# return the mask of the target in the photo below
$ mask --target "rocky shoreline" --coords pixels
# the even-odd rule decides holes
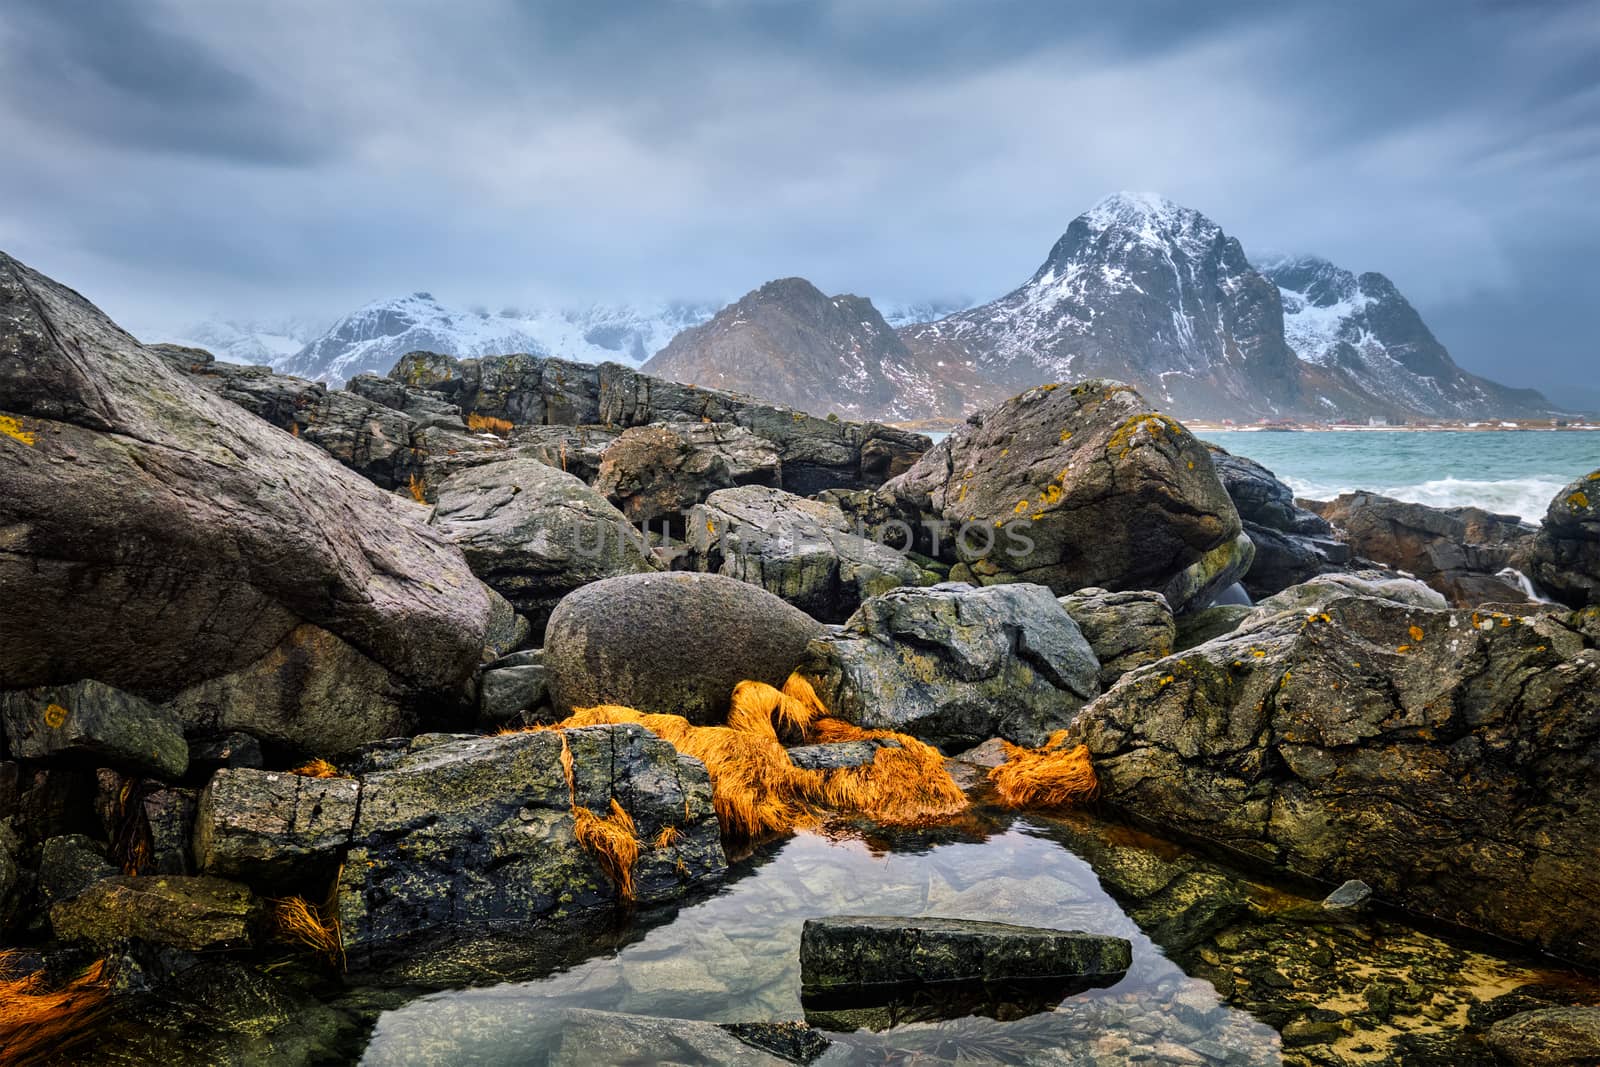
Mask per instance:
[[[1329,891],[1356,881],[1395,931],[1430,922],[1547,955],[1553,966],[1600,970],[1600,470],[1563,489],[1539,527],[1467,507],[1438,511],[1365,493],[1301,502],[1259,463],[1206,446],[1128,386],[1103,380],[1039,386],[976,415],[937,444],[899,428],[815,416],[614,366],[514,355],[461,360],[411,353],[387,377],[357,376],[344,390],[138,343],[83,298],[0,253],[0,1053],[19,1062],[118,1062],[119,1015],[145,1020],[148,1049],[210,1025],[238,1031],[207,1055],[288,1063],[338,1061],[371,1025],[377,1002],[341,1015],[357,989],[482,985],[514,973],[544,972],[671,915],[745,872],[744,858],[807,826],[870,841],[874,834],[964,832],[991,807],[1077,804],[1097,828],[1068,847],[1094,868],[1137,927],[1225,1001],[1266,1022],[1281,1063],[1373,1062],[1347,1038],[1412,991],[1363,993],[1367,1007],[1330,1018],[1266,1005],[1255,979],[1229,972],[1215,938],[1249,921],[1279,922],[1265,896],[1217,890],[1232,869]],[[920,927],[858,911],[808,957],[859,984],[962,986],[958,1010],[1017,1022],[1027,996],[971,996],[979,986],[1109,975],[1129,968],[1109,929],[1031,934],[956,922],[1016,923],[997,900],[994,915],[941,916],[929,900]],[[1600,989],[1574,978],[1576,993],[1500,996],[1431,1050],[1393,1042],[1385,1062],[1583,1062],[1600,1052]],[[825,1062],[852,1052],[834,1036],[574,1017],[548,1062],[600,1062],[654,1025],[676,1033],[706,1062]],[[1134,824],[1191,846],[1154,865],[1096,841]],[[1259,1062],[1149,1032],[1152,1063]]]

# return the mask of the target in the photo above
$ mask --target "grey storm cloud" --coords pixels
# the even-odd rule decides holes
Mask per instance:
[[[167,329],[207,316],[335,315],[365,301],[425,287],[457,303],[732,297],[772,277],[801,273],[825,288],[894,301],[998,295],[1028,277],[1073,216],[1116,188],[1153,189],[1209,214],[1253,251],[1307,251],[1394,277],[1465,367],[1514,383],[1554,388],[1587,383],[1597,362],[1590,316],[1600,265],[1600,17],[1591,3],[1072,3],[1019,0],[590,0],[583,2],[299,0],[243,5],[168,0],[12,0],[0,14],[0,246],[84,291],[135,330]]]

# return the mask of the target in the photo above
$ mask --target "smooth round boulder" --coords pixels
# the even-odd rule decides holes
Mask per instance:
[[[562,717],[575,708],[604,704],[624,705],[643,712],[680,714],[698,725],[724,722],[734,685],[748,678],[780,687],[799,662],[809,642],[825,629],[803,612],[761,588],[721,575],[677,572],[618,576],[584,586],[559,601],[550,618],[545,641],[545,661],[554,709]]]

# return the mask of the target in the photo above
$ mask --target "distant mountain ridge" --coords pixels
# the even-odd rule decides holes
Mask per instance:
[[[851,294],[826,295],[803,278],[769,282],[722,309],[682,302],[639,307],[599,304],[582,310],[464,311],[445,306],[425,292],[368,304],[288,354],[289,335],[225,323],[182,340],[243,362],[268,362],[283,372],[338,385],[364,371],[384,373],[409,351],[426,350],[464,358],[521,351],[593,363],[611,360],[671,379],[740,392],[820,414],[898,421],[959,418],[1041,383],[1107,376],[1134,384],[1155,403],[1183,418],[1468,419],[1550,416],[1553,406],[1535,390],[1509,388],[1463,371],[1394,284],[1380,273],[1353,273],[1315,256],[1249,258],[1239,241],[1202,213],[1153,194],[1117,193],[1073,219],[1034,274],[1013,291],[979,306],[945,300],[884,306]]]
[[[679,332],[709,318],[715,308],[689,303],[666,303],[650,307],[599,304],[579,309],[525,311],[511,307],[496,313],[447,307],[428,292],[419,291],[397,299],[376,301],[346,315],[291,356],[274,364],[279,371],[336,386],[363,372],[384,374],[407,352],[422,350],[464,358],[518,352],[596,363],[608,360],[638,367]]]

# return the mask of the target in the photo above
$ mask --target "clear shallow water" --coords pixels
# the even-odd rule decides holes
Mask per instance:
[[[1332,921],[1310,900],[1264,886],[1168,844],[1110,823],[999,815],[963,835],[881,837],[874,842],[802,833],[739,867],[726,887],[616,951],[605,951],[543,978],[427,994],[381,1012],[361,1058],[363,1064],[540,1064],[562,1038],[562,1008],[583,1008],[724,1023],[802,1019],[798,945],[805,918],[834,914],[932,915],[1004,921],[1128,936],[1134,946],[1134,966],[1120,982],[1022,1012],[913,1023],[840,1035],[824,1063],[1232,1064],[1397,1063],[1450,1067],[1490,1061],[1468,1021],[1469,1010],[1529,983],[1579,980],[1462,946],[1386,920]],[[669,1050],[641,1047],[637,1063],[654,1062]]]
[[[1440,507],[1471,505],[1538,523],[1555,495],[1574,479],[1600,467],[1600,432],[1480,432],[1328,431],[1276,432],[1207,430],[1198,437],[1263,464],[1301,496],[1328,501],[1343,492],[1364,489],[1411,502]]]

